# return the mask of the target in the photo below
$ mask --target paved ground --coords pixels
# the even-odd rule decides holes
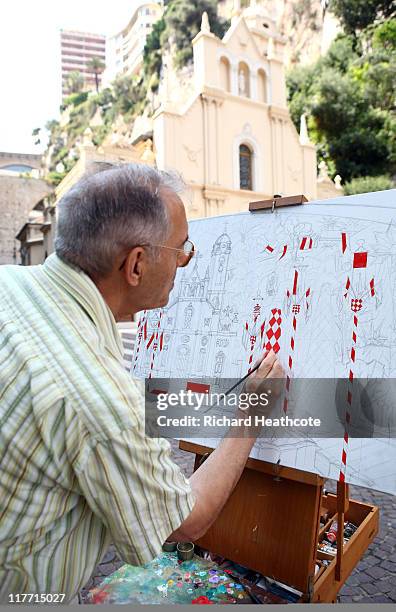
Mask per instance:
[[[380,530],[378,536],[370,546],[362,560],[350,576],[340,592],[340,602],[345,603],[396,603],[396,505],[394,496],[358,487],[350,486],[350,498],[380,506]],[[104,578],[116,570],[122,563],[116,555],[115,550],[111,547],[105,556],[102,562],[96,569],[90,582],[81,593],[81,601],[85,604],[87,590],[101,583]],[[188,476],[192,473],[193,465],[192,455],[178,449],[176,442],[172,443],[174,460]],[[328,481],[326,487],[330,491],[336,491],[336,486],[334,482]]]

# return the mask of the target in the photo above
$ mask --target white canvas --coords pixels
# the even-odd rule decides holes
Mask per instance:
[[[306,204],[277,210],[238,214],[190,221],[189,230],[198,252],[188,267],[179,270],[167,308],[142,314],[139,325],[132,374],[137,377],[224,378],[241,378],[265,347],[279,345],[279,356],[293,385],[293,379],[342,378],[352,383],[355,378],[396,378],[396,190],[392,190]],[[337,479],[343,473],[347,482],[396,493],[396,442],[391,436],[378,439],[324,439],[302,438],[259,440],[253,449],[252,456]],[[375,417],[374,431],[384,432],[395,419],[394,395],[383,401],[381,413]],[[298,414],[315,411],[315,404],[306,400],[310,393],[304,393],[304,401],[288,405],[288,411]]]

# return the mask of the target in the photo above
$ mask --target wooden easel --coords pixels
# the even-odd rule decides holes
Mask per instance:
[[[335,602],[339,590],[378,532],[378,508],[348,499],[347,485],[338,482],[337,495],[323,493],[324,478],[315,474],[249,458],[240,480],[218,518],[208,531],[197,543],[204,548],[294,588],[302,592],[301,602]],[[323,566],[315,575],[315,565],[326,556],[318,552],[318,544],[334,519],[342,528],[338,530],[337,554],[327,567]],[[195,454],[195,470],[214,449],[185,441],[180,441],[179,445],[181,449]],[[353,522],[359,528],[344,547],[343,545],[343,529],[344,519]],[[319,523],[324,510],[329,516],[324,526]]]
[[[323,493],[325,479],[315,474],[254,459],[249,459],[240,480],[219,517],[205,535],[197,541],[200,546],[295,588],[302,593],[301,601],[312,602],[335,602],[339,590],[378,532],[379,516],[378,508],[349,499],[349,486],[344,482],[337,482],[337,495]],[[253,213],[288,206],[302,205],[308,201],[304,195],[286,197],[275,196],[271,199],[249,203],[249,211]],[[337,540],[337,552],[334,558],[318,551],[318,544],[334,520],[338,521]],[[214,449],[181,440],[180,449],[195,453],[195,470]],[[344,546],[344,523],[347,519],[359,527]],[[322,565],[317,573],[315,568],[325,557],[332,562],[327,566]],[[327,520],[321,525],[320,518],[327,515]]]

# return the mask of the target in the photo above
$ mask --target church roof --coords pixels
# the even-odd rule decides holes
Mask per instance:
[[[225,232],[219,236],[215,242],[214,245],[227,243],[231,243],[231,239],[229,235]]]

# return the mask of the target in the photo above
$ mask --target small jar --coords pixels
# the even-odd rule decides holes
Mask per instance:
[[[177,543],[175,542],[165,541],[162,546],[162,550],[165,552],[174,552],[176,551]]]
[[[179,542],[177,545],[177,553],[179,560],[184,561],[190,560],[193,558],[194,554],[194,544],[191,542]]]

